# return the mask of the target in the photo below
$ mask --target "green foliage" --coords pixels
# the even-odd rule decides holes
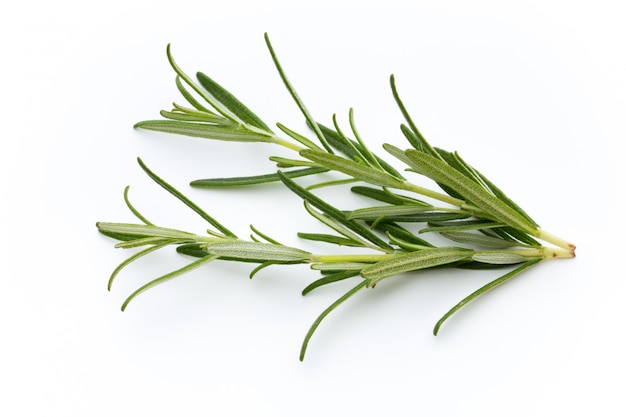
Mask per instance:
[[[124,192],[124,201],[139,223],[97,222],[96,226],[101,233],[119,241],[115,247],[138,250],[115,268],[109,279],[108,289],[124,268],[131,263],[169,246],[193,260],[186,265],[150,281],[133,292],[123,304],[122,311],[138,295],[153,287],[208,263],[218,261],[253,263],[250,278],[266,268],[277,265],[307,264],[322,275],[301,291],[304,296],[318,287],[352,279],[356,284],[319,315],[305,335],[300,354],[303,359],[312,336],[324,318],[340,305],[363,289],[374,288],[379,282],[399,275],[444,268],[463,269],[507,268],[511,270],[463,299],[438,321],[433,332],[437,334],[442,324],[464,305],[546,259],[573,257],[575,246],[544,231],[514,202],[480,172],[461,158],[458,153],[434,147],[421,134],[400,97],[393,75],[390,80],[392,95],[405,121],[399,128],[411,148],[405,149],[389,144],[382,147],[404,167],[397,169],[368,148],[357,130],[353,109],[349,111],[350,138],[343,132],[334,116],[332,129],[315,121],[287,77],[267,34],[266,44],[281,79],[315,136],[312,140],[278,122],[277,127],[286,137],[280,136],[228,90],[203,73],[196,73],[197,82],[183,72],[174,60],[168,44],[167,57],[176,75],[176,85],[187,105],[174,104],[173,109],[159,113],[164,119],[138,122],[136,128],[224,141],[271,143],[295,152],[294,158],[272,156],[269,161],[276,166],[273,171],[258,175],[229,178],[211,178],[192,181],[190,185],[201,187],[240,187],[273,182],[281,184],[302,200],[305,210],[315,219],[330,229],[330,233],[297,233],[304,240],[326,243],[337,250],[342,247],[358,248],[361,252],[318,254],[302,249],[286,246],[251,226],[251,239],[242,239],[156,174],[139,158],[138,164],[152,180],[206,221],[211,227],[206,233],[198,234],[157,226],[146,218],[130,203],[127,186]],[[314,193],[317,188],[356,183],[351,189],[358,202],[376,200],[376,205],[365,204],[351,211],[342,210]],[[409,179],[402,169],[418,179],[425,177],[435,182],[438,189],[426,188]],[[302,177],[318,178],[320,174],[331,176],[338,174],[338,178],[326,178],[306,187],[297,182]],[[456,245],[439,246],[428,239],[436,234]]]

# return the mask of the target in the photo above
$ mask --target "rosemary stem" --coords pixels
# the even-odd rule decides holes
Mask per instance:
[[[575,256],[575,252],[576,246],[573,244],[546,231],[538,227],[536,237],[546,242],[551,243],[557,246],[570,252],[571,253],[571,257]]]
[[[542,248],[545,259],[562,258],[571,258],[575,257],[575,253],[574,249],[564,248],[556,247],[558,248],[550,247],[544,247]]]
[[[546,247],[541,247],[539,248],[515,249],[491,250],[486,250],[476,251],[476,253],[484,254],[495,253],[518,255],[528,258],[541,258],[545,259],[564,258],[570,258],[575,255],[570,251],[562,248]]]
[[[296,144],[277,136],[274,136],[272,142],[276,144],[287,148],[296,152],[299,152],[305,148],[301,147]]]

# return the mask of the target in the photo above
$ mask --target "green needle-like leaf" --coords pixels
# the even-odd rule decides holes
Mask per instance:
[[[108,233],[121,235],[132,236],[139,238],[147,237],[154,238],[154,237],[161,238],[179,240],[189,240],[193,241],[197,239],[197,235],[179,230],[154,226],[153,225],[121,223],[97,222],[96,225],[99,231],[107,236]]]
[[[194,243],[190,243],[188,244],[182,244],[176,247],[176,251],[181,254],[194,257],[200,258],[210,254],[207,252],[204,244]]]
[[[393,193],[386,189],[381,190],[370,187],[364,186],[355,186],[351,188],[351,191],[357,194],[365,196],[378,201],[387,203],[392,205],[413,204],[421,204],[426,205],[428,204],[420,200],[409,197],[403,196]]]
[[[308,240],[313,241],[323,242],[340,246],[359,247],[363,247],[362,242],[357,242],[353,240],[338,236],[326,234],[310,233],[306,233],[298,232],[298,237]]]
[[[149,225],[153,224],[145,218],[131,203],[128,197],[128,195],[130,187],[128,186],[127,186],[124,191],[124,200],[127,206],[132,213],[141,221],[145,224]]]
[[[394,98],[403,115],[409,126],[414,138],[418,142],[418,146],[416,148],[428,154],[429,155],[441,160],[441,156],[437,152],[426,140],[419,131],[416,126],[399,96],[396,86],[395,81],[394,75],[390,75],[390,82],[393,95]]]
[[[303,289],[302,294],[303,296],[307,294],[313,290],[321,286],[340,281],[353,277],[358,276],[360,271],[354,270],[352,271],[344,271],[330,274],[323,277],[313,282]]]
[[[181,81],[181,78],[178,74],[176,77],[176,85],[178,89],[182,95],[188,102],[190,104],[196,109],[201,112],[208,114],[214,115],[216,117],[221,117],[218,116],[202,104],[186,89]]]
[[[277,167],[282,168],[303,167],[316,167],[317,164],[311,161],[294,159],[275,156],[272,156],[268,159],[276,163]]]
[[[234,239],[211,243],[206,244],[206,250],[211,253],[221,257],[228,257],[242,259],[272,261],[311,261],[311,253],[299,249],[285,246],[259,242],[250,242],[235,240]]]
[[[112,273],[109,279],[106,289],[110,291],[114,280],[121,270],[127,266],[134,261],[150,253],[169,245],[170,244],[169,240],[164,242],[147,248],[134,254],[118,265]]]
[[[440,232],[441,235],[456,242],[475,246],[483,248],[491,248],[495,249],[499,248],[504,249],[516,246],[516,243],[509,240],[494,237],[476,233],[455,231],[451,232]]]
[[[189,185],[200,187],[223,187],[244,186],[281,181],[277,173],[272,173],[255,176],[236,177],[228,178],[201,179],[192,181]],[[327,168],[310,167],[309,168],[299,169],[288,171],[283,171],[284,175],[290,178],[295,178],[327,172]]]
[[[498,228],[504,226],[503,224],[488,220],[470,220],[448,221],[433,221],[429,222],[429,226],[420,230],[420,233],[437,232],[439,233],[452,231],[473,230],[478,230]]]
[[[312,141],[304,136],[288,128],[281,123],[277,123],[276,126],[282,131],[292,138],[296,140],[308,148],[321,150],[321,148]]]
[[[317,163],[322,166],[331,170],[338,171],[362,181],[364,181],[370,184],[388,187],[401,188],[403,185],[403,181],[399,180],[387,173],[376,169],[364,164],[355,162],[338,156],[315,150],[310,149],[300,150],[300,155],[305,158]]]
[[[413,150],[407,150],[405,153],[411,161],[413,166],[421,172],[423,172],[435,181],[440,182],[453,189],[461,195],[468,201],[474,204],[479,208],[490,216],[501,222],[531,234],[538,232],[536,227],[514,209],[484,189],[479,185],[461,173],[440,160],[425,153]]]
[[[273,265],[289,265],[293,264],[302,263],[299,261],[266,261],[261,264],[252,270],[250,274],[249,275],[249,279],[252,279],[262,270]]]
[[[474,171],[479,175],[482,180],[489,188],[494,194],[498,198],[507,204],[514,209],[527,220],[536,227],[538,228],[539,226],[523,209],[512,200],[500,189],[488,179],[484,175],[477,171]]]
[[[201,258],[179,269],[171,272],[149,282],[138,289],[134,292],[126,299],[122,305],[121,310],[124,311],[130,302],[136,297],[140,294],[157,285],[167,281],[178,276],[188,272],[200,266],[213,260],[219,257],[211,255]]]
[[[207,113],[194,112],[194,113],[178,111],[173,111],[171,112],[162,110],[160,113],[161,116],[167,119],[188,122],[200,122],[212,124],[216,125],[233,126],[232,122],[219,116]],[[135,127],[142,127],[140,124]]]
[[[420,223],[427,222],[444,221],[460,219],[465,219],[470,216],[467,214],[453,212],[439,211],[431,211],[429,212],[418,212],[410,215],[382,216],[377,219],[378,221],[404,223]],[[375,228],[376,225],[372,226]]]
[[[446,313],[436,324],[433,331],[434,335],[437,335],[442,324],[451,316],[469,302],[490,290],[506,282],[519,274],[525,270],[535,265],[541,261],[541,259],[537,259],[526,262],[512,271],[493,281],[480,288],[462,300]]]
[[[254,113],[227,90],[216,82],[211,78],[199,71],[196,76],[200,84],[219,102],[231,112],[239,119],[246,124],[256,127],[264,131],[271,133],[271,129]]]
[[[329,153],[333,153],[319,127],[311,115],[296,91],[288,79],[280,63],[269,38],[269,34],[265,33],[265,41],[276,68],[285,86],[289,92],[308,123],[313,129],[320,142]]]
[[[151,120],[137,123],[134,127],[154,131],[208,139],[236,142],[258,142],[269,143],[273,142],[273,137],[269,135],[250,131],[248,130],[228,125],[224,126],[202,123],[186,122],[171,120]]]
[[[345,214],[331,205],[301,187],[292,180],[279,171],[279,176],[282,182],[292,191],[297,195],[341,224],[359,235],[385,250],[392,249],[392,247],[385,242],[367,228],[361,224],[347,219]]]
[[[340,134],[336,131],[318,123],[318,125],[328,142],[332,147],[345,155],[349,158],[354,160],[364,153],[364,149],[357,141],[351,140]],[[403,179],[403,177],[396,169],[381,158],[374,155],[375,163],[380,165],[387,173],[399,179]]]
[[[159,177],[146,166],[140,158],[138,158],[138,162],[143,170],[159,185],[186,205],[199,215],[210,224],[224,234],[231,237],[235,237],[237,236],[212,217],[172,186]]]
[[[395,223],[386,221],[377,224],[375,229],[385,233],[389,236],[400,239],[407,242],[417,246],[423,247],[424,246],[429,247],[433,247],[433,245],[412,233],[411,232]]]
[[[166,51],[168,60],[171,66],[181,80],[182,80],[188,85],[201,97],[208,103],[218,112],[226,118],[231,120],[236,123],[240,123],[242,121],[208,92],[194,82],[176,63],[171,53],[171,47],[168,43]],[[182,92],[184,89],[178,88]]]
[[[433,206],[427,205],[398,205],[400,206],[391,205],[389,206],[367,207],[368,208],[357,209],[351,212],[348,217],[350,219],[375,219],[381,217],[408,216],[436,210]]]
[[[416,252],[412,252],[394,257],[388,260],[383,260],[365,268],[361,272],[362,277],[370,280],[369,286],[373,286],[382,279],[403,273],[454,263],[472,257],[473,251],[461,248],[451,247],[443,247],[439,248],[426,249]]]
[[[497,252],[479,252],[472,255],[472,260],[479,262],[493,264],[505,265],[522,263],[529,260],[529,257],[517,253]],[[541,257],[536,257],[537,259],[541,259]]]
[[[314,333],[326,316],[341,304],[367,285],[368,281],[364,279],[363,281],[346,293],[332,304],[318,316],[307,333],[302,344],[300,355],[300,361],[303,361],[305,356],[308,345],[311,338]]]

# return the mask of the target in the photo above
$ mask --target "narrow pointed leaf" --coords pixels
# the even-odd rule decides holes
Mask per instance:
[[[438,221],[448,221],[452,220],[465,219],[469,217],[467,214],[451,212],[446,212],[433,211],[429,212],[421,212],[409,215],[380,216],[380,221],[402,223],[420,223]]]
[[[210,254],[206,250],[206,245],[197,243],[190,243],[188,244],[182,244],[176,247],[177,252],[185,255],[200,258]]]
[[[541,261],[541,258],[524,263],[512,271],[493,281],[483,286],[462,300],[446,313],[436,324],[433,331],[434,335],[437,335],[441,326],[447,319],[472,300],[482,295],[488,291],[508,281],[525,270],[535,265]]]
[[[433,247],[432,244],[417,236],[406,229],[393,222],[386,222],[377,224],[375,230],[379,230],[392,236],[415,245]]]
[[[417,166],[416,168],[411,160],[406,155],[405,151],[393,145],[385,143],[383,145],[383,149],[396,158],[407,165],[412,167],[416,172],[422,173]]]
[[[189,122],[201,122],[213,124],[218,125],[223,125],[232,126],[232,122],[227,119],[211,114],[195,112],[197,113],[191,113],[176,111],[171,112],[162,110],[160,114],[162,117],[173,120]]]
[[[476,177],[466,170],[464,166],[459,164],[457,160],[454,158],[453,153],[444,150],[439,148],[435,148],[438,153],[447,164],[458,171],[467,176],[470,180],[476,181]],[[453,189],[446,185],[439,182],[437,182],[438,186],[448,194],[462,200],[465,198]]]
[[[186,89],[181,81],[181,77],[177,74],[176,81],[176,85],[178,89],[182,95],[187,101],[190,104],[196,109],[204,113],[212,114],[218,117],[218,116],[202,104]]]
[[[160,237],[146,237],[138,239],[121,242],[115,245],[115,248],[127,249],[139,247],[149,245],[160,245],[164,243],[168,244],[189,243],[191,239],[172,239]]]
[[[333,244],[340,246],[361,247],[363,246],[361,242],[356,241],[342,237],[328,234],[306,233],[298,232],[298,237],[308,240],[313,241],[323,242]]]
[[[420,200],[409,197],[399,195],[391,192],[385,189],[377,189],[365,186],[355,186],[351,188],[351,191],[357,194],[365,196],[375,200],[383,202],[394,205],[409,204],[423,204],[425,205],[428,204]]]
[[[166,228],[143,224],[118,223],[102,222],[98,222],[96,225],[99,231],[103,233],[111,233],[130,236],[143,237],[153,237],[186,240],[196,240],[198,235],[174,229]]]
[[[296,91],[287,77],[280,63],[269,38],[269,36],[266,32],[264,36],[269,51],[276,68],[285,86],[297,105],[306,120],[312,128],[323,147],[332,154],[332,150],[328,144],[326,139],[314,119],[311,115]]]
[[[417,150],[424,152],[428,152],[426,147],[423,146],[422,142],[413,132],[409,127],[402,123],[400,127],[402,133],[410,144],[412,146]]]
[[[148,254],[169,245],[169,242],[163,242],[163,243],[149,247],[143,250],[136,253],[125,260],[116,267],[112,273],[109,279],[106,289],[110,291],[114,280],[121,271],[122,270],[131,263]]]
[[[283,246],[285,246],[276,240],[272,238],[268,235],[262,232],[252,225],[250,225],[250,229],[258,236],[265,240],[267,242],[271,244]]]
[[[217,258],[217,256],[206,256],[195,261],[177,270],[171,272],[149,282],[138,289],[134,292],[126,299],[122,305],[121,310],[124,311],[130,302],[136,297],[140,294],[157,285],[188,272],[196,268]]]
[[[370,207],[353,210],[348,216],[349,219],[375,219],[379,217],[400,216],[405,216],[422,213],[426,211],[432,211],[434,207],[427,205],[393,205],[391,206],[384,206]]]
[[[149,120],[136,123],[134,128],[140,128],[148,130],[194,137],[235,142],[257,142],[270,143],[274,141],[271,136],[239,128],[228,126],[219,126],[212,124],[171,120]]]
[[[370,285],[374,285],[379,281],[385,278],[399,274],[457,262],[472,257],[473,251],[465,249],[453,247],[443,247],[441,248],[426,249],[418,252],[413,252],[397,256],[390,259],[381,261],[365,268],[361,271],[361,275],[365,278],[371,280]]]
[[[435,232],[442,233],[440,232],[457,231],[468,230],[489,229],[502,227],[503,224],[488,220],[481,220],[470,220],[448,221],[431,221],[428,227],[421,229],[420,233]]]
[[[468,201],[474,204],[483,211],[499,221],[528,233],[536,233],[536,227],[507,204],[502,201],[459,172],[447,165],[446,163],[427,154],[413,150],[407,150],[406,155],[412,161],[414,166],[435,181],[440,182],[450,187],[463,196]]]
[[[529,257],[521,255],[516,253],[498,252],[490,252],[488,253],[476,253],[472,256],[472,260],[483,263],[496,264],[506,265],[509,264],[515,264],[522,263],[528,261]]]
[[[313,290],[321,286],[351,278],[359,275],[359,271],[342,271],[325,276],[313,282],[303,289],[302,294],[303,296],[307,294]]]
[[[332,263],[320,262],[318,263],[312,263],[310,266],[311,269],[324,272],[343,271],[361,271],[365,267],[371,265],[370,263],[360,262],[334,262]]]
[[[519,214],[523,216],[531,223],[537,228],[539,228],[539,225],[518,205],[512,200],[499,188],[480,172],[475,171],[488,186],[494,194],[496,196],[518,212]]]
[[[305,158],[317,163],[329,169],[338,171],[362,181],[375,185],[398,188],[403,186],[403,182],[388,174],[364,164],[355,162],[338,156],[315,150],[307,149],[300,151],[300,155]]]
[[[474,245],[483,248],[508,248],[516,246],[516,243],[512,241],[476,233],[455,231],[451,231],[449,232],[440,232],[440,234],[446,238],[459,243]]]
[[[259,117],[227,90],[208,76],[201,72],[197,72],[196,76],[200,84],[218,101],[244,123],[251,125],[267,132],[271,132],[271,130]]]
[[[427,153],[427,154],[436,158],[442,160],[440,155],[436,151],[423,136],[417,128],[415,124],[410,116],[399,95],[396,87],[394,75],[391,75],[390,80],[391,87],[393,96],[410,129],[412,133],[414,138],[419,142],[419,147],[422,151]]]
[[[190,208],[210,224],[227,236],[231,237],[235,237],[237,236],[225,227],[190,200],[179,191],[159,177],[146,166],[140,158],[138,158],[138,162],[143,170],[146,172],[151,179]]]
[[[353,242],[355,246],[368,247],[373,247],[357,233],[351,230],[342,223],[341,223],[329,216],[321,212],[314,210],[311,204],[306,199],[304,202],[304,206],[307,212],[313,217],[333,230],[345,237],[348,241]],[[379,249],[377,246],[372,249]]]
[[[201,97],[208,103],[219,113],[228,119],[232,120],[234,122],[239,123],[240,121],[229,109],[222,104],[206,90],[193,81],[194,80],[180,68],[173,58],[171,51],[171,45],[168,44],[166,51],[168,60],[172,68],[176,73],[180,79],[188,85]]]
[[[267,261],[265,262],[253,269],[249,275],[249,279],[253,279],[256,275],[258,273],[262,270],[270,266],[275,265],[281,265],[285,264],[286,262],[277,261]],[[294,262],[287,262],[287,263],[288,264],[296,263]]]
[[[415,252],[421,250],[427,249],[432,247],[432,245],[425,245],[412,243],[399,238],[390,233],[388,233],[391,242],[407,252]]]
[[[309,342],[312,336],[326,316],[332,312],[336,308],[367,285],[368,281],[364,279],[363,281],[346,293],[332,304],[328,308],[322,312],[314,322],[311,327],[308,331],[303,341],[300,353],[300,361],[303,361],[304,359]]]
[[[284,124],[278,123],[275,125],[282,131],[292,138],[296,140],[308,148],[322,150],[319,146],[309,139],[302,135],[288,128]]]
[[[250,242],[234,240],[230,241],[225,241],[210,243],[206,245],[207,252],[223,257],[230,257],[240,259],[272,261],[308,261],[312,258],[310,253],[299,249],[280,245],[258,242]]]
[[[272,156],[268,159],[276,163],[278,167],[284,168],[299,167],[317,167],[315,163],[307,160],[301,160],[276,156]]]
[[[244,186],[281,181],[277,173],[272,173],[255,176],[250,176],[226,178],[202,179],[192,181],[189,185],[200,187],[223,187]],[[289,178],[295,178],[327,172],[329,169],[314,167],[293,170],[291,171],[283,171],[283,174]]]
[[[494,229],[494,231],[501,233],[527,245],[535,247],[540,247],[541,245],[539,242],[527,234],[516,229],[511,227],[505,227],[501,228]]]
[[[458,152],[451,153],[437,149],[438,151],[444,158],[448,164],[452,166],[495,196],[508,205],[536,227],[539,227],[537,223],[518,205],[512,200],[500,189],[490,181],[481,173],[462,159]]]
[[[363,225],[355,221],[348,220],[343,212],[337,209],[303,188],[279,171],[279,176],[282,182],[292,191],[304,200],[309,202],[313,206],[325,213],[333,219],[354,232],[378,246],[384,249],[392,249],[392,247],[390,246],[379,237]]]
[[[153,225],[150,221],[145,218],[131,203],[129,198],[128,195],[130,188],[131,187],[127,186],[124,191],[124,200],[127,206],[132,213],[141,221],[145,224],[148,225]]]

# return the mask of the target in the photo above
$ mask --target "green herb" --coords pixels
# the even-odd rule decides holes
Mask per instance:
[[[101,233],[120,241],[116,248],[142,248],[116,267],[109,280],[109,289],[121,270],[133,261],[168,246],[174,246],[179,253],[196,258],[187,265],[150,281],[131,294],[122,305],[122,311],[139,294],[154,286],[212,261],[245,262],[255,264],[250,274],[250,279],[264,268],[275,265],[308,264],[323,275],[302,290],[303,296],[321,286],[349,279],[356,281],[356,285],[325,310],[315,321],[305,336],[299,357],[303,359],[312,335],[325,317],[342,303],[363,289],[374,288],[380,281],[406,273],[424,273],[429,269],[446,267],[461,269],[510,268],[508,272],[472,293],[443,315],[434,328],[435,335],[447,319],[470,301],[544,260],[575,257],[574,245],[547,232],[493,183],[456,153],[431,146],[417,129],[398,93],[394,77],[390,79],[392,94],[406,122],[400,128],[410,147],[405,150],[387,143],[383,147],[409,173],[403,174],[368,148],[357,131],[353,109],[349,111],[350,138],[340,127],[334,115],[332,129],[316,122],[289,81],[266,34],[265,39],[272,58],[282,80],[315,135],[315,139],[310,139],[277,122],[276,127],[284,136],[276,134],[267,124],[223,87],[206,75],[197,73],[197,83],[175,63],[168,44],[167,57],[176,74],[176,85],[188,105],[174,104],[172,111],[161,111],[163,119],[139,122],[134,127],[156,131],[226,141],[273,143],[295,152],[294,158],[270,157],[276,168],[264,174],[234,178],[212,178],[192,181],[190,185],[200,187],[228,187],[280,182],[302,200],[307,212],[330,229],[330,233],[298,233],[299,238],[336,245],[361,248],[364,253],[318,254],[285,245],[252,227],[251,239],[241,239],[152,171],[139,159],[140,167],[159,185],[208,222],[210,228],[206,233],[198,234],[157,226],[146,219],[129,201],[127,187],[124,193],[124,201],[140,222],[135,224],[98,222],[97,227]],[[352,187],[354,193],[371,199],[377,203],[347,212],[322,199],[312,191],[319,187],[355,183],[366,183]],[[315,176],[329,171],[340,175],[339,179],[303,188],[295,179],[305,176]],[[428,177],[437,184],[437,188],[426,188],[407,179],[410,175]],[[435,233],[448,239],[451,244],[439,247],[421,237]]]

